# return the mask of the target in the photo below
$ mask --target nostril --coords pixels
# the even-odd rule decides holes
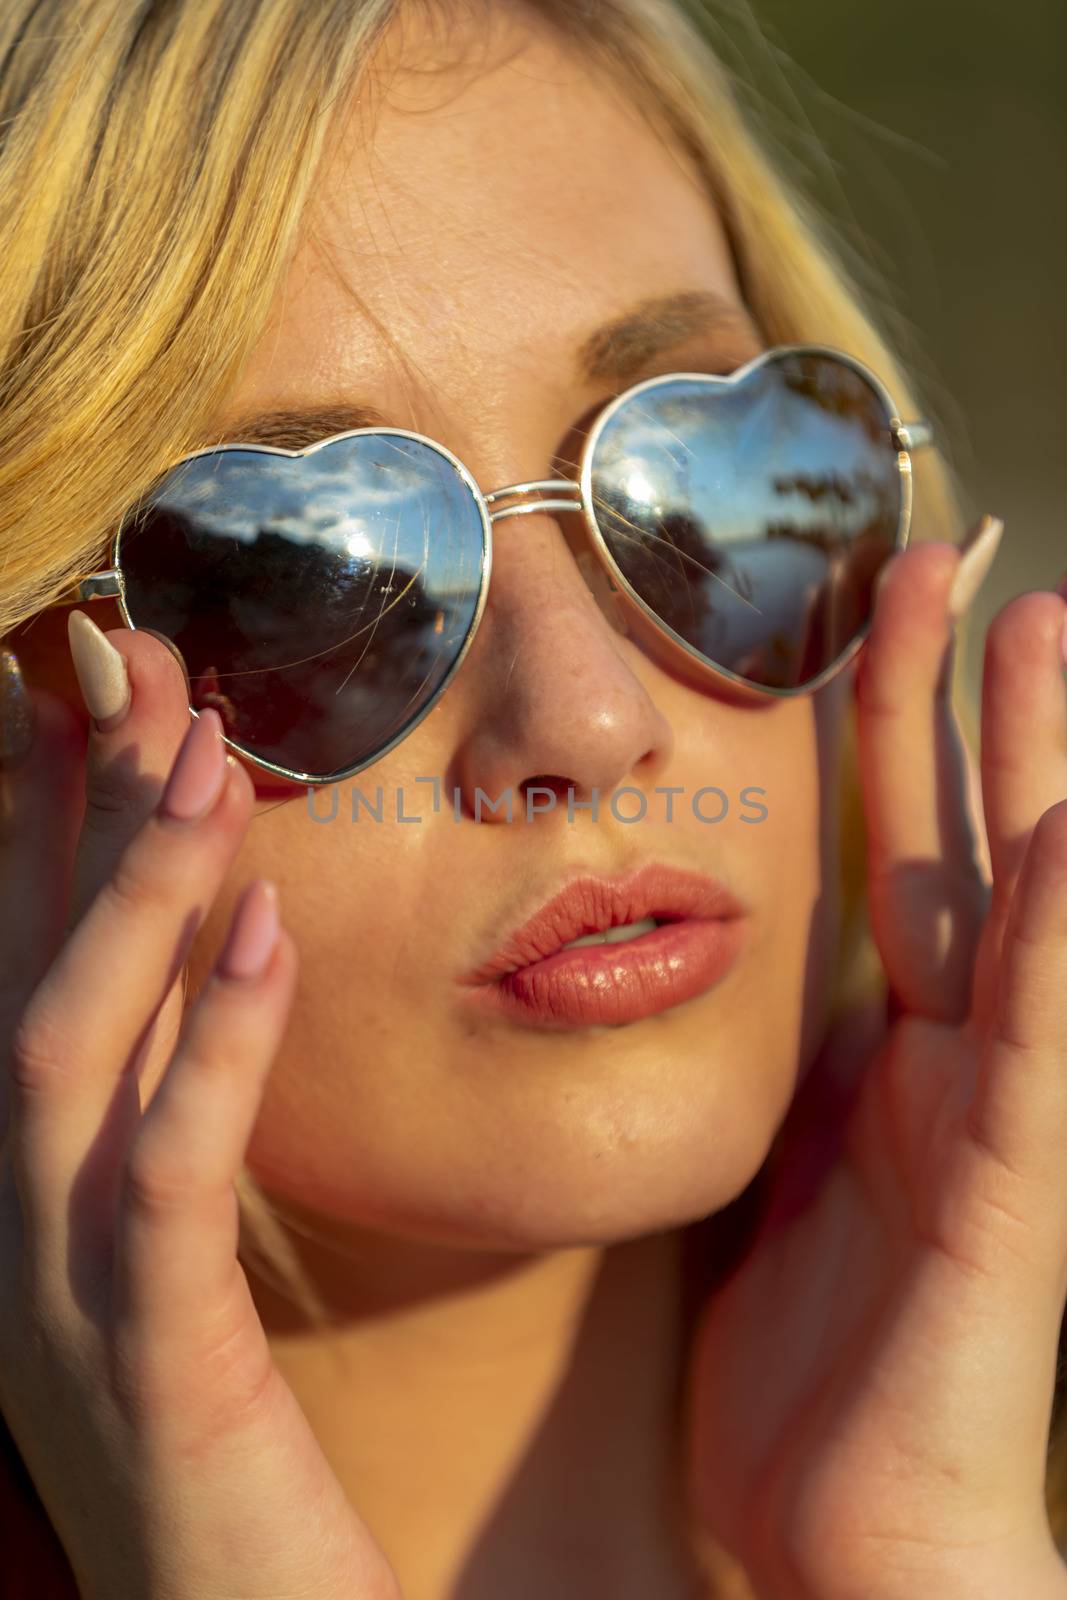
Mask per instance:
[[[521,783],[520,790],[524,798],[529,790],[533,789],[550,791],[559,798],[566,795],[568,785],[566,781],[558,775],[548,774],[539,774],[530,777]]]

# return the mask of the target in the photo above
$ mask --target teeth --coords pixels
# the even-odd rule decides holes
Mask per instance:
[[[617,926],[599,933],[588,934],[571,941],[560,948],[566,949],[587,945],[617,943],[628,941],[653,930],[660,925],[656,919],[651,917],[639,921]]]

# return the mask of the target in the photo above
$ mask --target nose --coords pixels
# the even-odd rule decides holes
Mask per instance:
[[[553,513],[540,509],[494,521],[492,570],[485,610],[464,669],[468,690],[463,734],[454,759],[455,779],[466,808],[486,822],[522,819],[533,785],[551,790],[558,809],[566,807],[568,790],[575,802],[607,809],[611,792],[625,782],[650,787],[671,756],[673,729],[637,669],[642,658],[594,598],[595,562],[576,510]],[[538,808],[553,805],[546,797],[537,797]],[[511,803],[490,809],[507,795]]]

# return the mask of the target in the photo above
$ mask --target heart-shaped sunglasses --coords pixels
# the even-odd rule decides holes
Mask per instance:
[[[683,371],[641,381],[606,404],[583,441],[578,478],[534,480],[483,493],[466,466],[441,443],[405,429],[370,427],[341,432],[297,451],[233,442],[184,456],[122,521],[114,537],[111,569],[84,577],[59,603],[115,595],[126,625],[154,629],[175,643],[187,666],[192,711],[216,707],[228,742],[258,767],[300,783],[325,784],[359,773],[399,743],[433,708],[463,661],[482,618],[490,579],[493,522],[542,510],[577,513],[634,635],[663,648],[688,677],[758,698],[810,693],[840,671],[858,649],[871,624],[875,578],[892,554],[907,543],[912,499],[910,453],[933,439],[926,421],[902,422],[881,381],[861,362],[828,347],[790,344],[769,349],[727,377]]]

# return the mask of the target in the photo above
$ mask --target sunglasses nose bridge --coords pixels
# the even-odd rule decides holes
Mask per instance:
[[[576,482],[566,479],[533,480],[500,488],[484,496],[492,523],[509,516],[545,510],[582,510],[581,488]],[[539,498],[521,500],[516,504],[498,505],[500,501],[517,496],[535,495]]]

